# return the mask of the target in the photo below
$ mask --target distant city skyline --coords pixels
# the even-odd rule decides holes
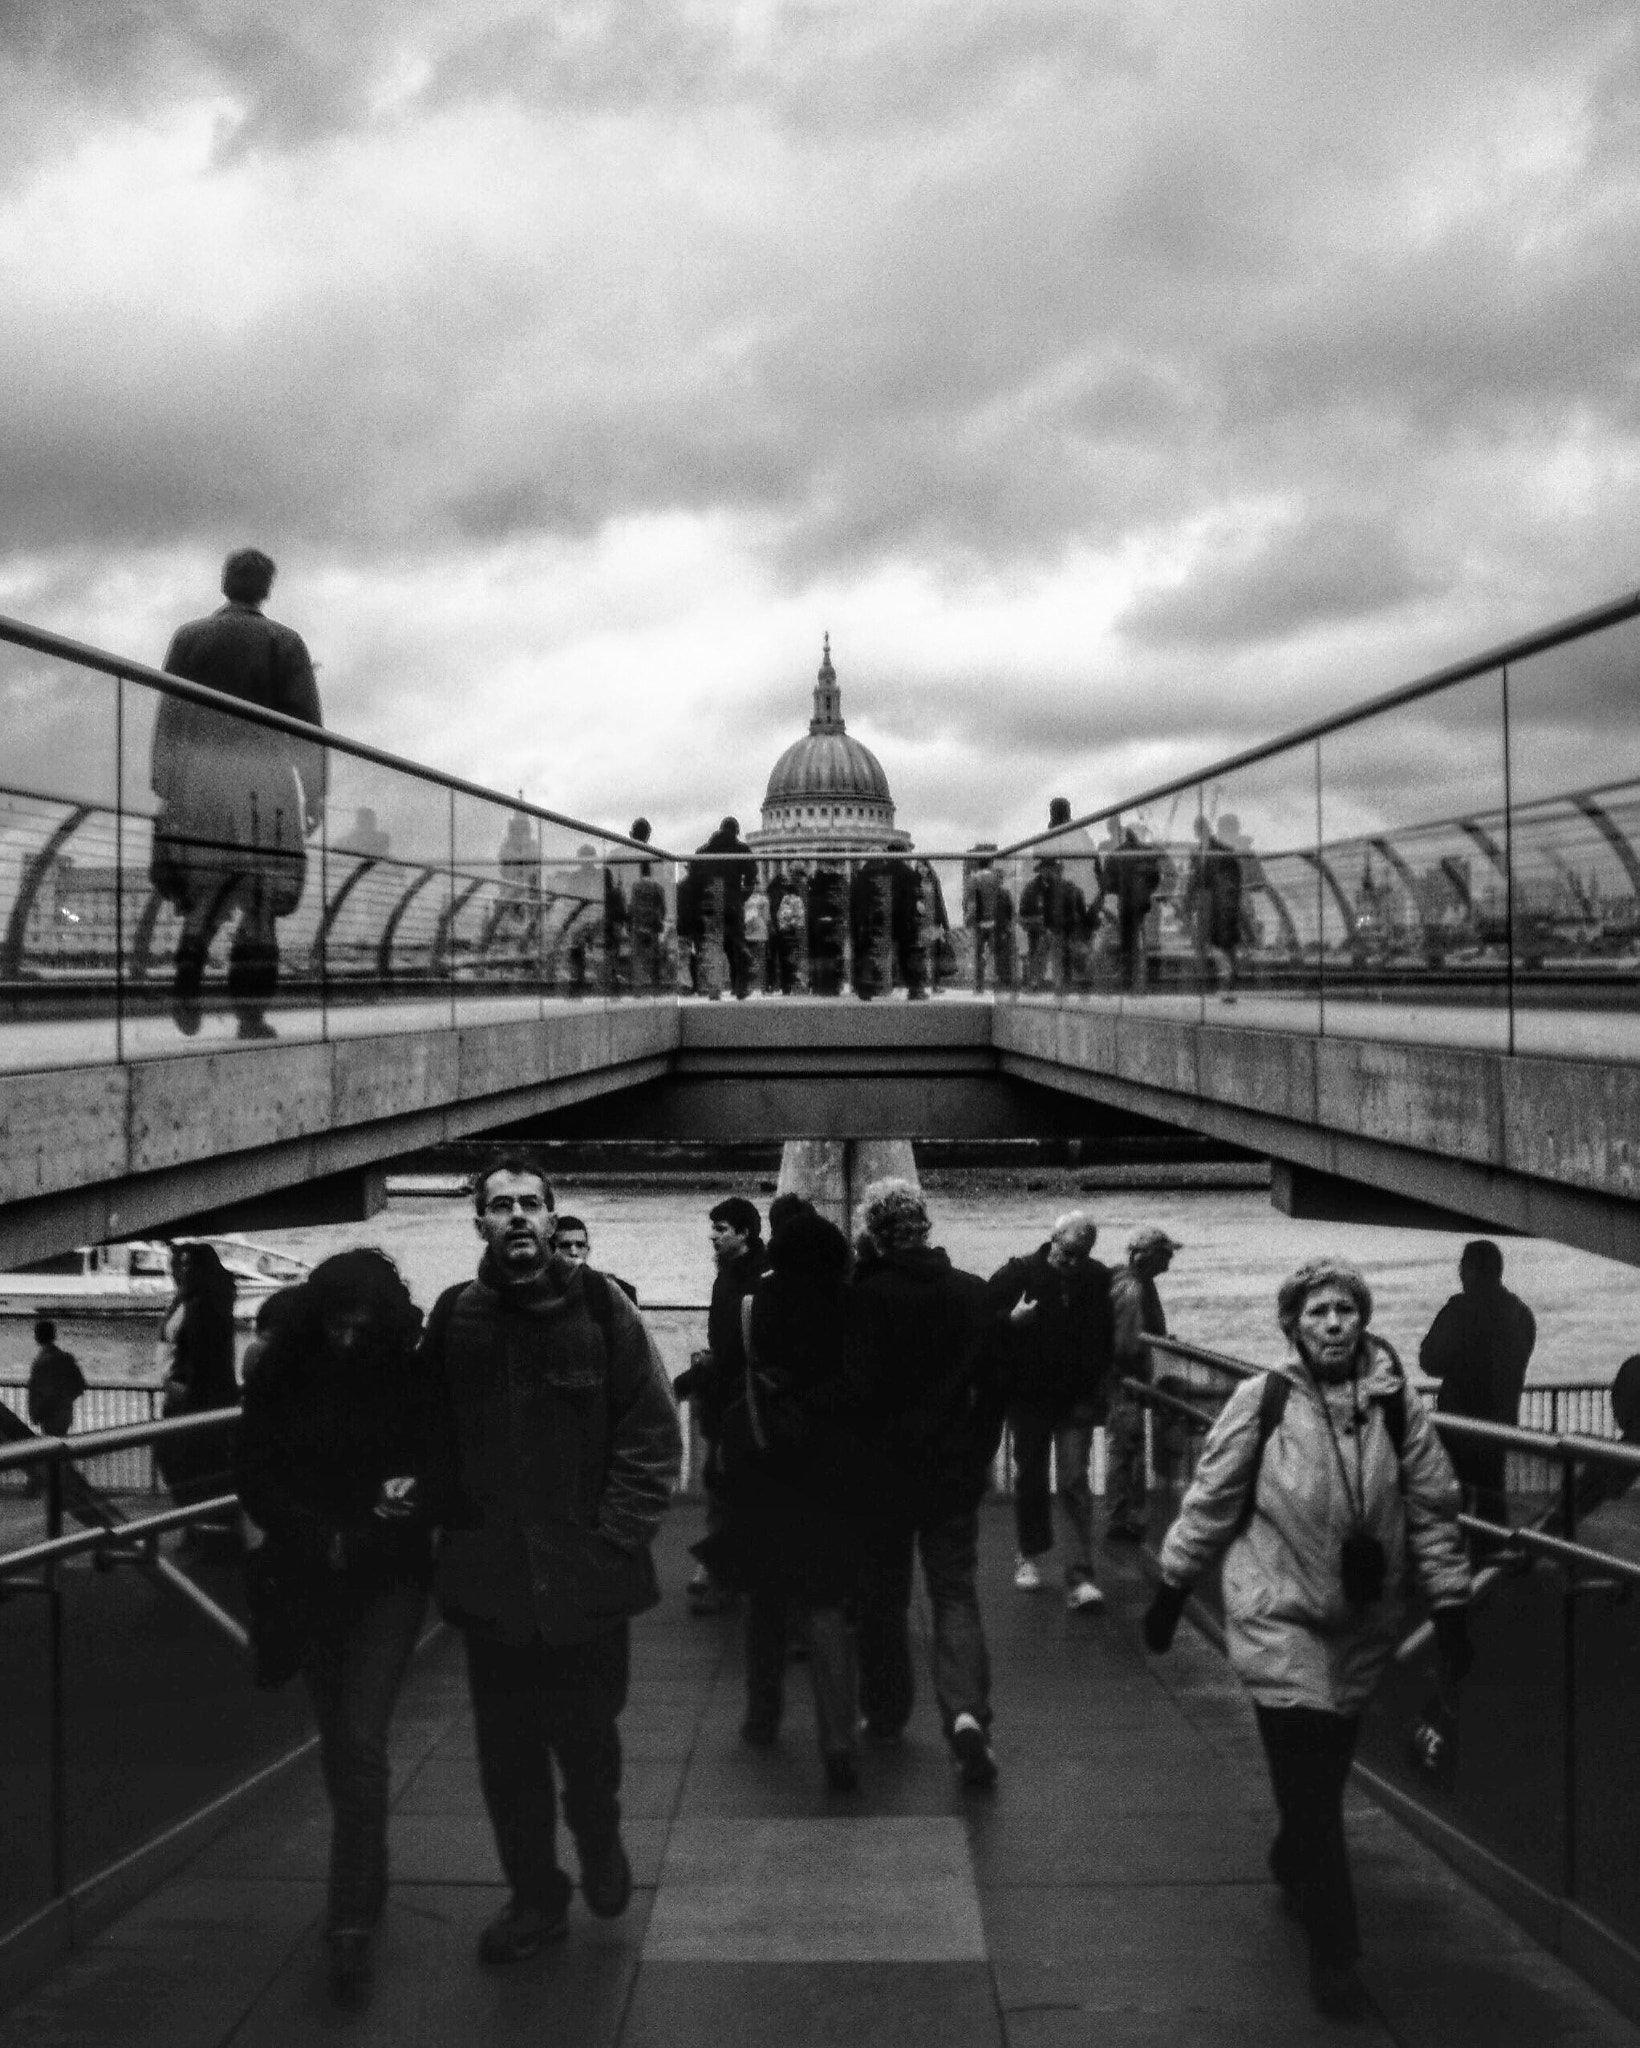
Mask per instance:
[[[1634,585],[1640,506],[1640,33],[1628,4],[1370,0],[1344,11],[1251,0],[1188,11],[1158,0],[719,6],[607,0],[581,8],[298,0],[269,14],[158,4],[114,11],[47,0],[0,13],[0,252],[4,252],[0,609],[156,663],[176,622],[212,607],[222,553],[253,541],[281,562],[271,609],[309,639],[333,727],[561,810],[621,828],[642,810],[662,843],[692,846],[727,812],[754,819],[769,767],[805,721],[821,634],[830,631],[853,733],[883,760],[903,827],[929,848],[1008,838],[1042,823],[1052,793],[1082,812]]]

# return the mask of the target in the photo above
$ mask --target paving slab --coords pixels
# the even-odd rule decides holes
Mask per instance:
[[[985,1964],[901,1964],[645,1963],[641,1969],[619,2048],[1004,2048],[1007,2040]]]
[[[985,1953],[978,1901],[963,1826],[953,1818],[872,1816],[824,1819],[681,1819],[671,1832],[645,1947],[645,1963],[983,1962]]]

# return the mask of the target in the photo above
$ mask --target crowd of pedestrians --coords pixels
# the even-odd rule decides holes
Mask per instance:
[[[1114,1270],[1094,1256],[1098,1228],[1080,1209],[987,1277],[953,1264],[918,1187],[890,1177],[865,1189],[851,1238],[795,1194],[758,1206],[729,1195],[706,1216],[714,1273],[705,1344],[673,1387],[628,1283],[599,1268],[585,1220],[561,1213],[537,1164],[509,1154],[474,1181],[478,1271],[421,1313],[389,1257],[369,1248],[338,1254],[266,1305],[248,1362],[232,1477],[257,1537],[245,1571],[261,1683],[301,1676],[311,1698],[334,1821],[326,1925],[331,1991],[347,2007],[367,1998],[387,1884],[388,1735],[394,1704],[431,1600],[463,1640],[481,1783],[509,1898],[478,1942],[484,1963],[505,1966],[565,1937],[575,1885],[558,1842],[562,1822],[587,1910],[619,1916],[633,1888],[619,1809],[631,1620],[662,1598],[651,1549],[682,1466],[681,1394],[703,1442],[706,1517],[685,1599],[699,1616],[734,1613],[744,1634],[743,1742],[761,1750],[781,1742],[793,1669],[805,1664],[826,1797],[857,1794],[867,1751],[904,1742],[919,1690],[909,1613],[919,1571],[930,1617],[930,1691],[958,1785],[977,1794],[998,1783],[990,1660],[978,1586],[979,1513],[1005,1433],[1012,1433],[1016,1593],[1041,1594],[1058,1537],[1067,1625],[1080,1630],[1105,1607],[1095,1567],[1094,1431],[1106,1432],[1105,1542],[1121,1546],[1149,1533],[1144,1393],[1167,1321],[1158,1284],[1182,1246],[1157,1226],[1135,1230]],[[1407,1591],[1422,1591],[1448,1687],[1469,1667],[1470,1560],[1455,1520],[1464,1485],[1392,1349],[1372,1332],[1369,1283],[1346,1261],[1320,1258],[1283,1281],[1275,1306],[1288,1360],[1236,1389],[1213,1424],[1165,1540],[1143,1640],[1165,1653],[1196,1584],[1220,1569],[1230,1662],[1251,1697],[1278,1817],[1270,1871],[1309,1937],[1312,1992],[1324,2012],[1347,2013],[1362,2001],[1342,1797],[1364,1709],[1405,1631]],[[1504,1288],[1497,1246],[1477,1241],[1423,1348],[1447,1412],[1510,1419],[1531,1344],[1531,1314]],[[220,1400],[226,1308],[202,1247],[183,1246],[166,1333],[168,1385]],[[1470,1505],[1501,1513],[1497,1472],[1468,1474]]]

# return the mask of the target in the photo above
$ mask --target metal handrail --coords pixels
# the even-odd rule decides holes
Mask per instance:
[[[247,720],[443,788],[496,805],[504,809],[643,850],[646,857],[667,860],[680,858],[620,833],[493,790],[266,707],[254,705],[164,671],[0,614],[0,640],[104,673],[117,680],[128,679],[232,717]]]
[[[1477,1418],[1437,1412],[1430,1417],[1440,1432],[1479,1442],[1488,1442],[1535,1457],[1596,1462],[1640,1475],[1640,1447],[1564,1432],[1537,1431]],[[1271,1370],[1172,1336],[1150,1336],[1145,1339],[1147,1347],[1221,1371],[1240,1380],[1254,1377]],[[1145,1382],[1123,1381],[1127,1386],[1145,1386]],[[1599,1383],[1576,1383],[1586,1387]]]
[[[1351,708],[1313,720],[1286,733],[1159,785],[1143,794],[1088,813],[1050,831],[1028,835],[998,850],[997,858],[1009,857],[1128,812],[1138,811],[1199,784],[1218,779],[1483,674],[1640,615],[1639,591],[1507,642],[1483,654],[1467,658],[1365,700]]]
[[[74,1434],[67,1437],[44,1436],[0,1447],[0,1472],[32,1466],[74,1462],[121,1450],[141,1447],[195,1433],[201,1434],[237,1422],[240,1412],[236,1405],[188,1415]]]

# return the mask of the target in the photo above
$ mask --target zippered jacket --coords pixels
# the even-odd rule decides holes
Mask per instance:
[[[1278,1368],[1292,1383],[1282,1418],[1259,1455],[1260,1376],[1238,1385],[1206,1439],[1198,1470],[1159,1554],[1163,1576],[1174,1586],[1191,1586],[1221,1558],[1228,1659],[1256,1702],[1271,1707],[1305,1707],[1346,1714],[1360,1712],[1405,1630],[1407,1583],[1416,1582],[1434,1607],[1466,1603],[1470,1589],[1469,1565],[1454,1518],[1459,1506],[1459,1485],[1425,1406],[1405,1381],[1390,1348],[1369,1337],[1370,1362],[1356,1380],[1320,1387],[1296,1357]],[[1340,1570],[1341,1546],[1358,1527],[1383,1543],[1387,1561],[1384,1597],[1363,1609],[1345,1599]],[[1383,1404],[1399,1385],[1405,1408],[1406,1436],[1398,1459]],[[1255,1466],[1258,1474],[1250,1521],[1243,1517]]]

